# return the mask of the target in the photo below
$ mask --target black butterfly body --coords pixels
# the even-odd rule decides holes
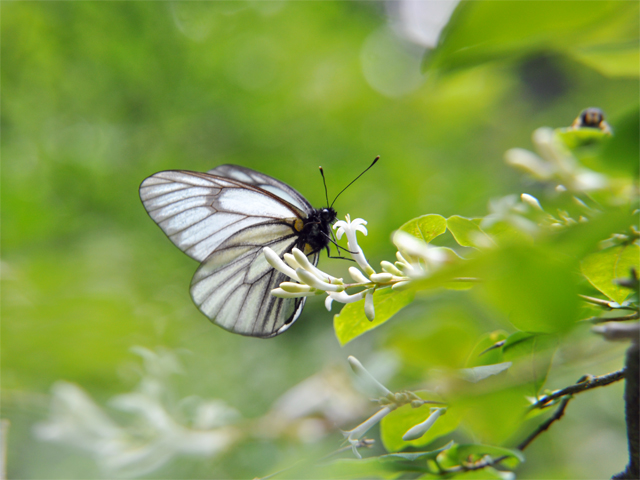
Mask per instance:
[[[317,264],[320,251],[329,247],[331,226],[336,219],[336,211],[331,207],[316,209],[295,189],[269,176],[250,169],[234,165],[222,165],[206,173],[176,170],[159,172],[145,179],[140,186],[140,197],[147,212],[175,245],[188,255],[201,263],[191,282],[191,296],[198,308],[213,322],[230,331],[244,335],[267,338],[286,331],[299,316],[305,303],[305,297],[289,298],[278,298],[271,295],[271,291],[289,278],[268,264],[263,252],[263,247],[269,247],[282,257],[295,247],[305,252],[313,266]]]

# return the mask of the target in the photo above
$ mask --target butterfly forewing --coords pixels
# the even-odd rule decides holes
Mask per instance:
[[[300,209],[308,214],[314,209],[310,203],[298,192],[288,185],[269,176],[253,170],[235,165],[226,164],[216,167],[207,173],[237,180],[246,184],[255,186],[272,193]]]
[[[268,264],[262,250],[267,245],[281,257],[295,246],[300,246],[300,234],[294,227],[297,219],[305,220],[314,209],[296,190],[273,178],[246,168],[232,165],[222,165],[206,173],[182,171],[166,171],[155,174],[145,180],[140,187],[140,197],[149,214],[176,246],[193,258],[202,262],[192,280],[191,295],[198,308],[216,324],[236,333],[260,337],[269,337],[284,332],[301,313],[305,298],[284,299],[273,297],[269,292],[288,278]],[[319,254],[315,252],[309,257],[313,264],[317,264]]]
[[[165,171],[153,175],[145,180],[140,187],[140,195],[143,203],[152,219],[156,222],[175,245],[194,259],[202,261],[225,240],[240,230],[263,221],[301,218],[306,213],[270,194],[250,185],[243,185],[234,180],[203,173],[182,171]]]

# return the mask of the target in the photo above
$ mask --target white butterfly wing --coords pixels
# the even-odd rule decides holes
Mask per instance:
[[[289,226],[265,223],[246,228],[232,236],[215,250],[199,268],[193,278],[191,286],[191,295],[193,300],[203,313],[217,324],[226,329],[239,334],[261,337],[269,337],[277,335],[288,329],[301,313],[305,301],[305,297],[288,299],[273,297],[270,291],[289,278],[276,270],[267,262],[262,250],[264,246],[269,246],[281,257],[295,246],[297,239]],[[310,259],[312,263],[317,264],[319,254],[315,253]],[[268,237],[273,238],[268,243],[264,240]]]
[[[260,172],[235,165],[226,164],[217,167],[207,172],[207,173],[232,179],[261,188],[274,194],[307,213],[310,213],[313,209],[312,205],[297,191],[288,185]]]
[[[151,217],[177,247],[196,260],[203,261],[226,239],[245,228],[267,221],[307,217],[304,212],[250,185],[244,185],[235,180],[198,172],[178,171],[165,171],[154,174],[143,181],[140,188],[140,196],[144,206]]]
[[[192,279],[191,296],[201,311],[216,324],[236,333],[260,337],[274,336],[286,330],[300,315],[306,298],[283,299],[270,296],[270,291],[288,278],[269,265],[261,249],[267,245],[282,256],[294,247],[299,238],[292,225],[297,218],[305,218],[312,207],[299,193],[287,185],[263,174],[239,166],[224,165],[206,173],[183,171],[167,171],[156,173],[143,181],[140,188],[140,197],[150,216],[176,246],[193,258],[203,262]],[[318,260],[317,252],[309,259],[316,265]]]

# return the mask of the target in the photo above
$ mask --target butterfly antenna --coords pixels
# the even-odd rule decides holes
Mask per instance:
[[[352,181],[335,197],[333,202],[332,202],[330,207],[332,207],[335,202],[340,195],[350,186],[372,167],[373,167],[380,158],[380,156],[377,156],[373,161],[369,167],[368,167],[361,173]]]
[[[328,199],[328,195],[326,181],[323,169],[320,165],[319,169],[322,177],[325,191],[326,205],[329,205]]]

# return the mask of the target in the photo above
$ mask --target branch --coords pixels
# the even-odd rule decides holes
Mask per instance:
[[[636,479],[640,478],[640,444],[639,432],[640,428],[639,413],[640,387],[639,383],[640,369],[640,357],[638,343],[634,342],[627,351],[625,362],[626,380],[625,391],[624,395],[625,401],[625,415],[627,430],[629,454],[629,463],[624,471],[614,476],[613,479]]]
[[[524,450],[536,437],[549,428],[551,424],[558,420],[563,416],[565,408],[572,397],[565,397],[562,401],[559,407],[556,411],[553,416],[540,425],[531,435],[516,447],[520,451]],[[444,470],[445,473],[452,473],[464,471],[473,471],[482,469],[491,466],[495,466],[510,457],[506,456],[501,456],[494,459],[488,458],[484,458],[470,465],[462,465]]]
[[[621,321],[634,320],[640,318],[640,314],[637,312],[631,314],[623,316],[617,317],[591,317],[583,321],[594,323],[599,323],[612,322]]]
[[[591,328],[593,332],[601,335],[608,340],[631,340],[637,343],[640,339],[640,325],[638,322],[630,323],[617,323],[613,322],[602,325],[597,325]]]
[[[595,388],[608,385],[624,378],[625,370],[623,367],[623,369],[607,374],[600,376],[595,376],[588,375],[579,380],[576,384],[570,386],[563,389],[557,390],[548,395],[543,396],[536,402],[529,407],[530,410],[537,408],[545,408],[549,402],[566,395],[571,395]]]
[[[540,434],[545,431],[549,428],[551,424],[560,419],[563,415],[566,407],[568,403],[572,398],[571,396],[566,396],[561,402],[559,407],[553,415],[543,423],[531,434],[521,443],[516,447],[519,450],[523,450]]]
[[[529,408],[545,408],[550,401],[564,396],[558,408],[553,415],[540,425],[523,441],[515,448],[521,451],[528,447],[538,436],[549,428],[552,424],[563,416],[568,403],[572,398],[572,394],[579,393],[584,391],[613,383],[622,379],[625,375],[626,368],[621,370],[597,377],[587,375],[580,379],[576,384],[554,392],[541,398]],[[494,459],[482,459],[470,465],[462,465],[444,470],[444,473],[453,473],[457,472],[479,470],[488,467],[497,465],[508,458],[508,456],[502,456]],[[635,405],[635,431],[638,432],[638,396],[636,390]],[[632,450],[631,437],[630,438],[630,455],[638,456],[638,439],[636,433],[635,450]],[[637,476],[614,477],[614,478],[625,479],[639,478]],[[632,426],[628,424],[629,431],[631,431]],[[631,468],[631,462],[627,469]],[[636,378],[638,371],[636,368]],[[636,348],[636,357],[638,351]]]

